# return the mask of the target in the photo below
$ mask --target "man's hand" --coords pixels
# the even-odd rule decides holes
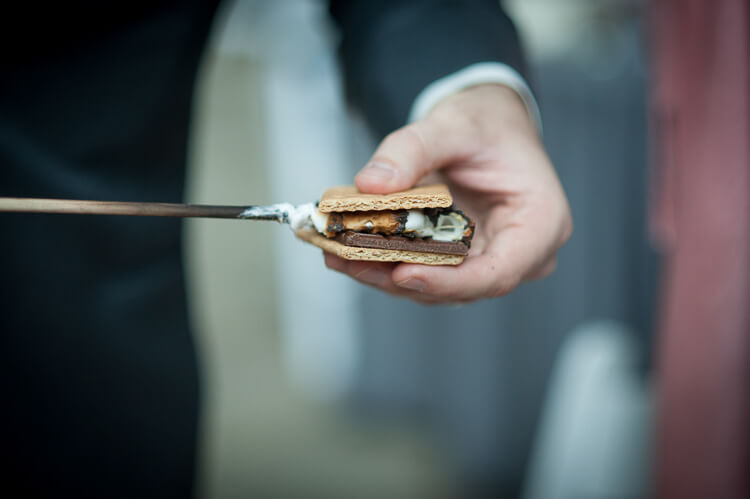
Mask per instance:
[[[514,91],[501,85],[480,85],[463,91],[443,100],[424,118],[392,133],[384,139],[369,162],[355,178],[355,184],[363,192],[383,194],[403,190],[425,181],[444,181],[449,185],[456,205],[476,221],[477,228],[469,254],[460,266],[442,267],[403,263],[397,264],[345,260],[329,254],[325,255],[326,266],[394,295],[409,297],[422,303],[457,303],[504,295],[526,280],[544,277],[554,270],[557,251],[571,235],[572,223],[567,199],[523,103]]]

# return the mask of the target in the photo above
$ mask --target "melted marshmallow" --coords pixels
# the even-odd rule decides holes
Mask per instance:
[[[429,237],[437,241],[460,241],[468,225],[467,220],[456,212],[438,215],[437,224],[433,224],[429,217],[425,216],[422,210],[409,210],[404,229],[406,233],[412,232],[421,237]],[[313,228],[318,232],[324,235],[327,224],[328,215],[320,212],[314,203],[307,203],[295,207],[288,203],[281,203],[266,208],[270,212],[276,212],[284,217],[293,231],[305,228]]]

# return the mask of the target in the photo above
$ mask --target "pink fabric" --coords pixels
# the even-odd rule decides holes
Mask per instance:
[[[651,227],[666,256],[661,284],[658,405],[656,493],[661,498],[750,498],[750,2],[746,0],[654,0],[652,14],[655,84],[652,101],[658,154],[655,166],[655,196]]]

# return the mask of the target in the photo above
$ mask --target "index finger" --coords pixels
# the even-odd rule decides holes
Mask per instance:
[[[507,227],[494,237],[480,254],[468,256],[463,263],[455,267],[439,267],[414,264],[399,264],[392,272],[392,279],[396,286],[418,292],[426,297],[447,302],[462,302],[491,297],[501,296],[513,290],[523,279],[528,274],[550,258],[550,252],[523,229],[518,227]]]

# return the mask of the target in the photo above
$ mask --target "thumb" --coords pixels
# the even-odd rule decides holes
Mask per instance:
[[[446,157],[446,145],[440,141],[440,130],[431,120],[425,119],[408,125],[389,134],[381,143],[368,163],[355,177],[355,184],[362,193],[385,194],[411,188],[423,177],[446,163],[449,158]]]

